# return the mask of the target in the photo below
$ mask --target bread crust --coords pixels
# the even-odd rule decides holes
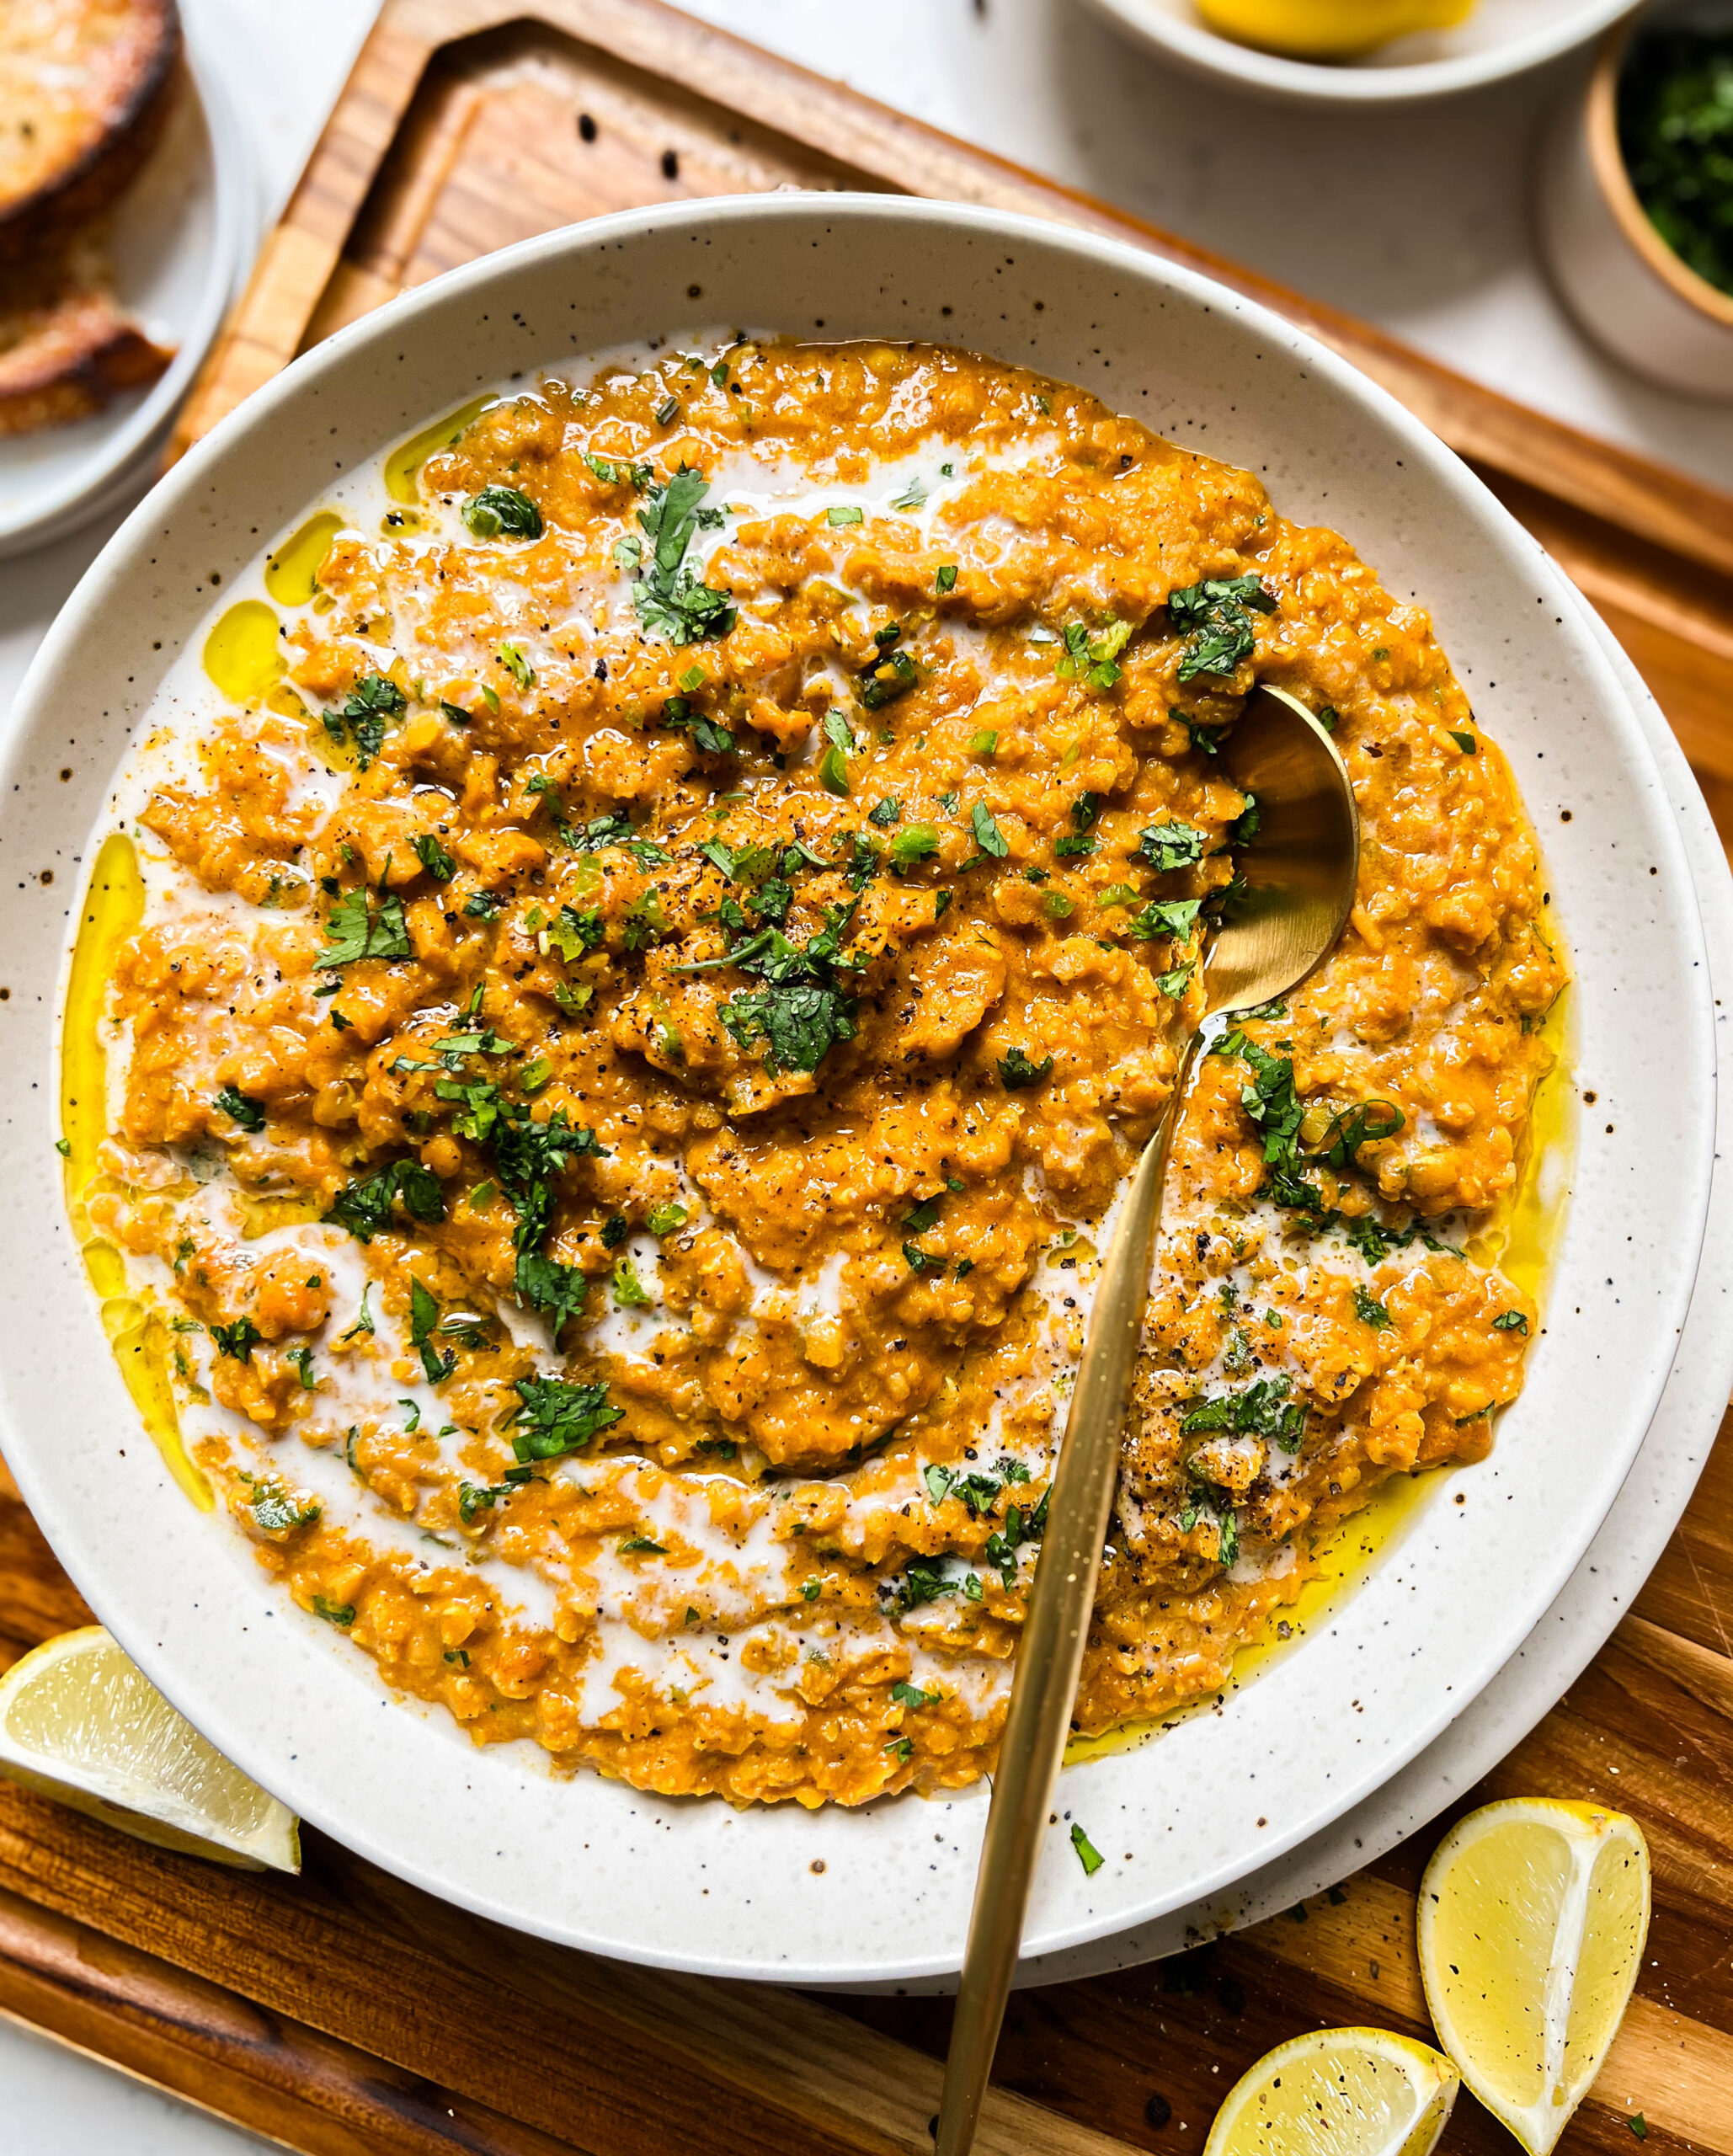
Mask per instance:
[[[8,0],[0,29],[0,264],[61,245],[81,224],[102,213],[140,169],[160,136],[175,87],[182,36],[176,0]]]
[[[173,350],[155,343],[132,317],[120,307],[101,276],[72,275],[36,297],[35,303],[0,314],[0,439],[86,418],[104,408],[116,393],[155,382],[172,362]]]

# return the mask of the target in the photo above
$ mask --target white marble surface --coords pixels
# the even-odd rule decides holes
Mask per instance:
[[[1520,399],[1733,488],[1733,407],[1704,406],[1650,390],[1586,344],[1561,311],[1537,264],[1531,231],[1528,167],[1540,120],[1583,65],[1576,59],[1495,90],[1416,113],[1332,120],[1245,104],[1163,72],[1072,0],[877,0],[870,12],[824,0],[683,0],[694,12],[969,139],[1110,200],[1316,296],[1359,312]],[[285,199],[376,8],[373,0],[181,0],[190,28],[238,104],[257,163],[257,207],[262,231]],[[0,2021],[0,2148],[45,2156],[235,2156],[266,2146],[15,2027]],[[45,627],[119,515],[0,569],[0,712],[3,712]]]

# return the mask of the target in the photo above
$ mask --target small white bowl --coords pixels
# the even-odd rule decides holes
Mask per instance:
[[[1237,43],[1208,29],[1192,0],[1094,0],[1094,4],[1116,24],[1186,72],[1272,102],[1362,109],[1418,102],[1451,95],[1517,75],[1589,41],[1629,10],[1633,0],[1478,0],[1465,20],[1447,29],[1427,30],[1397,39],[1352,61],[1314,61],[1289,57]]]
[[[1619,25],[1604,40],[1586,90],[1576,89],[1562,101],[1546,136],[1537,171],[1538,225],[1544,255],[1560,296],[1586,334],[1634,371],[1667,388],[1716,399],[1733,398],[1733,299],[1690,270],[1661,238],[1634,194],[1617,136],[1617,90],[1633,35],[1656,19],[1651,14]]]

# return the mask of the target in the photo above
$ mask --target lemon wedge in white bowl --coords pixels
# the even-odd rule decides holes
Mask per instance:
[[[26,1654],[0,1678],[0,1770],[25,1786],[157,1846],[243,1868],[299,1871],[298,1820],[286,1807],[217,1753],[168,1701],[102,1626],[89,1626],[55,1636]]]
[[[1344,60],[1364,55],[1398,38],[1422,30],[1448,28],[1467,18],[1474,0],[1197,0],[1197,12],[1209,28],[1237,42],[1304,60]]]

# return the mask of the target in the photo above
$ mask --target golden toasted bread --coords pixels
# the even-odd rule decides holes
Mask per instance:
[[[0,264],[51,248],[105,209],[140,168],[157,139],[172,91],[181,35],[175,0],[5,0],[0,6]],[[13,296],[0,285],[0,301]]]
[[[100,409],[120,391],[153,382],[171,363],[173,350],[156,344],[114,300],[96,248],[88,243],[76,249],[73,260],[52,269],[17,264],[6,274],[4,305],[0,307],[0,438],[83,418]]]

